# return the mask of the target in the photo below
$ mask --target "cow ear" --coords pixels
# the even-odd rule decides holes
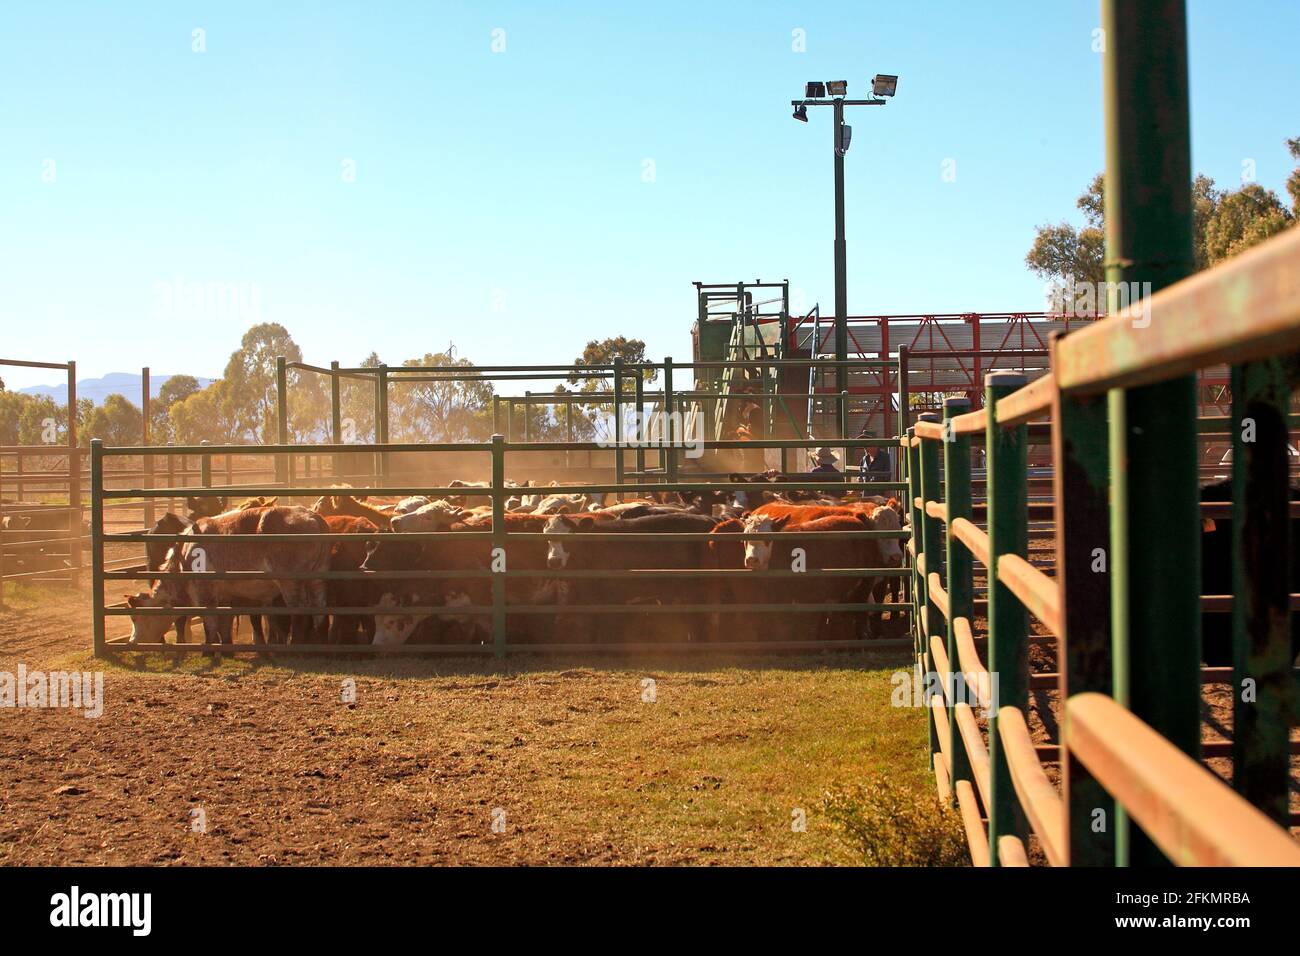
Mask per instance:
[[[139,599],[137,595],[133,594],[124,595],[127,605],[134,608],[139,606]]]
[[[781,531],[790,519],[790,515],[786,514],[776,519],[773,523],[773,529],[776,531]]]
[[[1201,524],[1203,533],[1215,532],[1217,526],[1214,518],[1202,518]]]
[[[592,516],[584,514],[577,519],[576,523],[577,527],[580,532],[587,532],[591,531],[595,524],[595,520]]]

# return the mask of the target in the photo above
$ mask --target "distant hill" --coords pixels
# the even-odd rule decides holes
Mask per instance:
[[[91,398],[97,406],[102,405],[107,396],[119,393],[138,406],[140,402],[142,381],[139,373],[126,373],[112,372],[100,378],[81,379],[77,383],[78,398]],[[67,394],[67,384],[63,383],[56,385],[41,385],[18,389],[21,394],[50,396],[57,404],[66,404]],[[172,375],[150,374],[150,398],[156,398],[162,386]],[[194,376],[201,388],[211,384],[215,379]]]

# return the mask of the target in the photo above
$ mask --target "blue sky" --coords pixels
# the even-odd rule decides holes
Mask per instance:
[[[252,314],[287,325],[310,362],[356,364],[373,348],[391,364],[454,344],[476,362],[569,362],[588,338],[624,334],[645,338],[651,355],[689,358],[694,280],[790,279],[799,301],[833,306],[830,112],[814,110],[807,126],[791,120],[789,102],[809,79],[848,78],[851,94],[865,94],[873,72],[900,74],[898,97],[886,107],[849,111],[854,134],[846,171],[851,313],[1038,309],[1043,287],[1022,265],[1035,225],[1077,215],[1072,202],[1103,162],[1099,56],[1092,49],[1098,2],[706,3],[73,3],[5,1],[0,14],[0,308],[5,357],[76,361],[85,377],[140,368],[217,376]],[[1259,182],[1280,192],[1291,165],[1282,140],[1300,133],[1294,58],[1300,3],[1192,0],[1189,4],[1194,167],[1228,186],[1239,184],[1243,161],[1254,160]],[[245,309],[178,309],[159,297],[178,281],[242,286]],[[11,388],[52,380],[45,372],[2,371]],[[202,29],[206,52],[193,52],[193,30]],[[806,37],[806,52],[794,52],[794,30]],[[954,160],[955,182],[940,174]]]

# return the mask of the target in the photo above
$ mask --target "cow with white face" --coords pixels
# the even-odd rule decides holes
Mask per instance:
[[[377,645],[404,645],[416,628],[428,615],[417,616],[409,614],[389,614],[375,613],[375,632],[373,643]],[[396,609],[400,607],[400,600],[393,593],[384,593],[380,599],[376,609]]]
[[[773,548],[773,542],[769,540],[755,539],[747,539],[744,543],[744,567],[750,570],[767,570],[770,565]],[[775,518],[769,515],[751,514],[744,518],[744,533],[770,533],[779,532],[788,521],[788,515]]]
[[[405,498],[398,503],[393,509],[393,515],[402,515],[414,512],[420,508],[432,503],[432,499],[422,495],[418,495]]]
[[[391,520],[392,531],[401,533],[446,531],[453,524],[464,519],[468,515],[462,508],[440,499],[419,507],[415,510],[405,514],[394,516]]]
[[[900,531],[902,527],[901,519],[897,510],[887,504],[882,504],[867,513],[876,531]],[[901,540],[896,538],[882,538],[878,542],[885,567],[901,567],[903,559]]]
[[[553,570],[561,570],[567,567],[569,557],[569,553],[564,544],[563,536],[574,533],[577,529],[573,522],[565,519],[563,515],[558,514],[551,517],[544,527],[543,532],[547,537],[547,567]]]

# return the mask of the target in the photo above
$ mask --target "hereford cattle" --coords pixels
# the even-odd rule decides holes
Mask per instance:
[[[617,541],[586,538],[589,533],[629,534],[655,532],[667,535],[711,532],[718,522],[710,516],[687,513],[646,515],[603,522],[590,515],[555,515],[544,528],[548,538],[548,567],[555,569],[625,571],[644,569],[700,569],[707,543],[693,540],[672,541],[670,536],[656,540]],[[581,614],[583,604],[630,604],[628,616],[614,618],[619,633],[626,638],[644,640],[660,632],[704,638],[704,620],[697,614],[677,615],[635,615],[635,604],[696,604],[703,596],[699,579],[681,578],[649,579],[627,575],[617,578],[573,579],[562,602],[571,610],[556,622],[565,642],[586,643],[599,630],[606,632],[614,630],[604,621],[609,615]]]
[[[355,540],[344,539],[330,542],[329,571],[352,572],[360,570],[368,554],[369,545],[375,542],[379,530],[374,523],[366,519],[347,515],[333,515],[324,518],[330,532],[357,535]],[[330,607],[368,607],[378,602],[378,582],[363,580],[331,580],[326,581],[326,593]],[[336,615],[332,617],[328,634],[329,643],[336,644],[372,643],[375,636],[375,619],[373,615]]]
[[[160,581],[153,591],[130,596],[127,603],[134,608],[167,608],[179,606],[266,606],[279,597],[288,605],[320,608],[319,615],[293,617],[292,642],[306,641],[311,625],[322,631],[325,623],[326,589],[322,580],[275,578],[276,573],[320,573],[329,569],[330,547],[326,540],[306,539],[299,541],[223,541],[218,539],[184,542],[170,551],[165,571],[192,571],[201,554],[203,568],[210,571],[263,571],[269,576],[245,579],[170,578]],[[329,532],[325,519],[303,508],[278,506],[230,512],[196,521],[185,534],[323,534]],[[132,642],[159,642],[171,622],[166,616],[132,615]],[[233,618],[202,615],[206,643],[230,643]]]
[[[810,570],[879,567],[881,559],[876,540],[832,538],[831,534],[873,529],[870,517],[860,512],[825,515],[799,523],[788,514],[777,516],[752,513],[743,520],[733,519],[719,524],[709,545],[706,561],[709,568],[760,571],[769,569]],[[864,602],[875,582],[858,577],[814,577],[776,581],[759,577],[736,576],[715,580],[710,589],[715,604],[824,604]],[[761,635],[779,639],[843,639],[855,636],[853,615],[837,612],[817,612],[817,621],[810,628],[807,616],[788,612],[759,614],[732,612],[715,615],[713,631],[746,641]],[[742,532],[791,534],[790,539],[760,540],[728,540],[728,535]],[[867,632],[874,630],[873,615],[868,615]],[[802,557],[796,562],[795,548],[802,549]],[[794,537],[794,532],[810,533],[809,537]]]
[[[1233,594],[1232,540],[1233,524],[1232,518],[1215,518],[1202,521],[1201,594]],[[1208,666],[1232,666],[1232,614],[1220,612],[1202,614],[1202,657]],[[1292,518],[1290,541],[1290,592],[1300,591],[1300,520]],[[1228,480],[1201,487],[1200,501],[1224,502],[1232,500],[1232,482]],[[1291,613],[1291,657],[1293,664],[1300,651],[1300,611]],[[1300,488],[1292,487],[1290,493],[1291,500],[1300,500]]]
[[[203,517],[212,517],[225,512],[229,509],[229,498],[224,496],[187,496],[186,500],[187,516],[191,522]]]
[[[366,519],[382,530],[389,529],[394,513],[382,508],[371,505],[351,495],[320,496],[310,509],[320,516],[344,515]]]
[[[366,570],[467,571],[465,578],[442,577],[419,581],[393,581],[384,583],[381,604],[388,608],[420,606],[454,607],[464,605],[485,606],[491,602],[491,579],[480,574],[493,568],[491,540],[445,538],[419,541],[398,534],[381,536],[362,566]],[[484,615],[393,614],[376,616],[375,643],[437,642],[454,643],[477,642],[487,639],[489,619]],[[507,539],[504,564],[509,571],[539,571],[547,568],[547,542],[539,537],[519,537],[520,533],[540,535],[551,516],[525,514],[505,514]],[[564,583],[545,578],[507,577],[506,604],[556,604],[564,590]],[[437,522],[418,529],[457,532],[492,532],[493,516],[468,514],[444,502],[425,516]],[[523,643],[548,641],[555,623],[549,616],[529,614],[509,618],[510,640]],[[601,523],[616,520],[613,513],[598,513],[590,516]]]

